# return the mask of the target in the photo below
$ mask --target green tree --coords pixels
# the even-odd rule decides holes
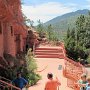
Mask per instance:
[[[70,29],[68,28],[66,36],[66,38],[69,38],[70,36]]]
[[[47,29],[48,40],[51,41],[53,38],[53,29],[51,24],[50,24]]]
[[[43,38],[44,37],[46,32],[45,31],[45,27],[44,27],[42,22],[39,20],[38,19],[37,31],[38,32],[40,37]]]
[[[86,17],[85,29],[86,31],[84,40],[85,44],[86,49],[87,48],[90,48],[90,11],[88,17]]]
[[[30,27],[34,27],[33,23],[34,25],[34,21],[27,18],[28,17],[24,14],[23,13],[24,23],[24,24]]]
[[[35,27],[33,26],[34,22],[33,20],[27,19],[27,23],[30,25],[28,26]]]
[[[74,27],[72,30],[69,30],[68,28],[67,34],[65,40],[65,46],[67,51],[67,55],[70,57],[74,57],[74,59],[77,59],[78,57],[78,53],[76,51],[76,40],[75,42],[76,38],[76,35]]]
[[[55,31],[54,30],[52,25],[51,24],[47,26],[47,38],[48,40],[53,42],[53,44],[56,44],[58,41],[57,32]]]
[[[85,28],[85,17],[86,16],[82,15],[81,16],[77,18],[76,25],[76,34],[77,42],[77,46],[79,43],[82,47],[84,44],[84,40],[86,31]]]
[[[89,61],[90,57],[90,11],[88,15],[89,16],[84,17],[86,16],[82,15],[81,16],[77,18],[75,28],[76,26],[76,28],[72,30],[68,29],[66,38],[65,39],[65,45],[67,52],[68,55],[73,58],[77,60],[79,58],[88,59]]]

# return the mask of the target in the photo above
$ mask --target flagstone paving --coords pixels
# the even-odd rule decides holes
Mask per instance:
[[[38,67],[38,71],[43,70],[43,69],[45,70],[39,73],[42,77],[42,78],[37,84],[37,85],[30,87],[29,90],[44,90],[45,84],[47,80],[47,73],[52,72],[54,74],[54,78],[57,77],[59,78],[57,79],[59,79],[61,83],[60,90],[73,90],[71,88],[67,87],[67,79],[63,76],[63,72],[61,68],[58,67],[62,65],[62,69],[64,66],[64,59],[52,58],[36,58],[36,60]]]

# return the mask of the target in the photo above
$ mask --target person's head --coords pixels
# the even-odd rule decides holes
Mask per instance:
[[[21,73],[19,73],[21,72],[17,73],[17,78],[21,78]]]
[[[90,85],[90,77],[89,78],[88,76],[87,81]]]
[[[48,79],[53,79],[53,74],[52,73],[48,73],[47,76]]]
[[[87,76],[85,75],[87,74],[82,74],[81,77],[82,80],[85,81],[86,81]]]

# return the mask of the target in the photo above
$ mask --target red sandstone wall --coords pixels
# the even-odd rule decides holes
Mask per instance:
[[[16,52],[15,49],[15,45],[14,38],[15,40],[14,35],[14,29],[13,31],[13,35],[11,35],[11,31],[10,26],[12,26],[8,23],[4,23],[3,26],[4,24],[4,52],[12,55],[15,56]]]
[[[13,30],[13,37],[11,34],[10,26],[11,26],[9,22],[10,20],[11,22],[14,17],[8,12],[8,13],[5,19],[3,20],[8,20],[4,22],[3,25],[4,29],[3,27],[3,35],[0,35],[0,56],[2,56],[4,51],[4,53],[6,53],[10,54],[14,56],[15,56],[17,51],[16,46],[17,45],[20,49],[20,51],[23,51],[23,48],[25,45],[22,35],[20,37],[20,42],[18,44],[15,42],[15,38],[14,33],[15,30]],[[11,7],[10,11],[11,9],[11,13],[14,9],[15,12],[13,13],[18,14],[18,17],[16,18],[18,22],[18,23],[22,23],[23,21],[23,19],[21,9],[20,2],[18,2],[18,4],[15,2],[17,5],[15,5],[12,7]],[[17,32],[19,33],[17,34],[21,34],[21,32],[18,31],[21,30],[19,27]],[[9,3],[14,4],[12,2]],[[4,13],[2,12],[1,12],[2,14]],[[8,6],[7,9],[8,11]],[[9,14],[11,15],[8,15]]]

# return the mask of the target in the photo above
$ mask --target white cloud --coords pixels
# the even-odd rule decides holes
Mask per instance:
[[[85,0],[89,2],[90,2],[90,0]]]
[[[22,8],[22,10],[26,16],[32,20],[36,21],[35,22],[40,19],[42,22],[45,22],[57,16],[59,16],[66,13],[73,11],[75,9],[72,5],[68,6],[70,5],[67,6],[60,3],[54,2],[49,2],[47,3],[46,3],[34,6],[27,6],[23,5]]]
[[[85,8],[90,10],[90,5],[87,5],[83,7],[85,7]]]
[[[89,3],[87,4],[90,4],[90,0],[85,0]]]
[[[86,0],[88,4],[85,6],[85,8],[90,9],[90,0]]]

